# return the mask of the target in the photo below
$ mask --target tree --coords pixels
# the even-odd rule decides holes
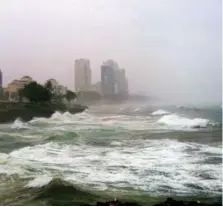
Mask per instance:
[[[65,97],[68,101],[70,104],[70,101],[76,99],[77,97],[77,95],[73,92],[69,90],[68,90],[66,94],[65,93]]]
[[[50,92],[51,93],[53,93],[54,88],[53,87],[51,81],[48,80],[44,85],[44,88]]]
[[[50,90],[44,86],[41,85],[36,82],[32,82],[24,86],[24,88],[19,91],[20,101],[22,97],[23,97],[29,100],[29,102],[34,103],[40,103],[47,102],[51,102],[52,96],[52,94]]]

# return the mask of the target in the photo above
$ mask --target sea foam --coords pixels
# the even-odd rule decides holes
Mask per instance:
[[[23,122],[22,122],[20,118],[17,118],[13,123],[11,126],[12,129],[23,129],[28,128],[27,124]]]
[[[169,114],[169,112],[161,109],[158,110],[153,112],[152,115],[162,115]]]
[[[165,115],[160,118],[157,122],[159,124],[165,125],[170,127],[187,128],[204,128],[208,126],[209,125],[214,125],[212,124],[214,123],[207,119],[197,118],[192,119],[184,117],[182,117],[178,115],[174,114],[169,114],[171,115]]]
[[[39,188],[44,186],[48,184],[53,178],[49,176],[43,175],[41,176],[39,176],[30,181],[26,186],[28,188]]]

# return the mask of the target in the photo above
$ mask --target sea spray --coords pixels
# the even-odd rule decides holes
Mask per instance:
[[[215,124],[211,121],[207,119],[197,118],[192,119],[184,117],[175,114],[171,114],[169,115],[165,115],[158,120],[157,123],[160,124],[167,126],[174,129],[175,128],[180,129],[189,128],[204,128],[208,126],[209,125],[213,125]]]
[[[153,112],[152,115],[156,116],[157,115],[162,115],[169,114],[169,112],[161,109],[158,110]]]

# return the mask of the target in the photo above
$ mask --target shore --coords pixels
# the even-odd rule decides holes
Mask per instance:
[[[86,108],[85,106],[80,105],[76,105],[72,107],[68,107],[64,104],[59,104],[55,103],[51,104],[33,104],[29,103],[13,102],[0,102],[0,124],[3,123],[7,123],[12,122],[16,119],[19,118],[23,121],[29,121],[35,117],[42,117],[47,118],[51,117],[53,113],[57,111],[62,112],[62,113],[67,111],[71,113],[72,114],[79,113],[83,112]]]

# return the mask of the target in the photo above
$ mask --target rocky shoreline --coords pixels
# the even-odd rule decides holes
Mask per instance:
[[[57,103],[51,104],[53,103],[47,104],[33,104],[29,103],[11,102],[3,102],[1,103],[0,104],[0,124],[13,122],[15,119],[19,118],[23,121],[29,121],[33,119],[35,117],[41,117],[48,118],[52,116],[52,114],[58,111],[63,113],[67,111],[73,114],[83,112],[87,107],[80,105],[75,105],[71,107],[68,107],[64,104],[55,104]]]
[[[169,196],[166,200],[156,204],[153,206],[222,206],[222,202],[220,201],[212,201],[209,203],[208,201],[207,203],[199,201],[199,200],[192,201],[180,200],[176,200],[170,197]],[[115,200],[103,202],[98,202],[97,201],[96,206],[142,206],[138,203],[134,202],[122,202],[118,200],[115,199]]]

